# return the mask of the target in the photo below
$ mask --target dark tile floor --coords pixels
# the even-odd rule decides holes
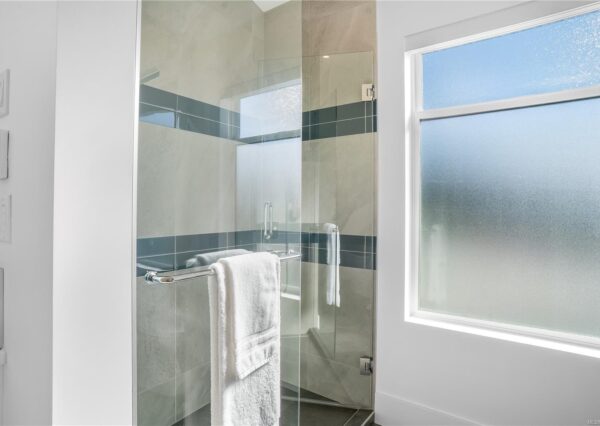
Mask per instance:
[[[327,406],[305,403],[300,403],[301,414],[300,419],[300,426],[361,426],[370,415],[371,410],[359,410],[340,407]],[[174,426],[210,426],[210,406],[207,405],[174,424]],[[297,425],[298,411],[298,406],[297,402],[283,400],[282,403],[282,414],[280,424],[282,426],[293,426]]]
[[[207,405],[192,413],[183,419],[174,424],[173,426],[210,426],[211,415],[210,410],[210,404]]]
[[[298,425],[298,408],[300,411],[300,426],[362,426],[372,413],[372,410],[364,410],[302,402],[299,405],[297,400],[282,399],[280,426],[294,426]],[[210,426],[210,405],[207,405],[174,424],[173,426]],[[301,395],[305,398],[326,400],[327,399],[305,391],[301,391]],[[297,394],[292,391],[282,389],[283,395],[289,396]]]

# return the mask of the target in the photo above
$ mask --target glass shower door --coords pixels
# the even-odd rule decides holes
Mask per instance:
[[[300,44],[301,33],[287,31],[300,17],[300,4],[292,1],[276,14],[264,12],[252,1],[142,1],[141,40],[141,71],[138,180],[137,375],[137,417],[139,425],[210,425],[211,379],[210,317],[207,277],[192,278],[169,285],[146,283],[143,276],[148,272],[180,271],[199,266],[208,255],[231,250],[290,252],[300,253],[301,193],[301,71],[298,52],[280,53]],[[300,277],[300,259],[282,263],[281,326],[282,424],[298,425],[298,396],[286,391],[299,382],[299,352],[285,349],[299,345]],[[282,109],[282,102],[292,107]]]
[[[289,254],[301,255],[301,223],[302,157],[301,124],[302,109],[301,57],[291,57],[266,60],[260,64],[260,77],[256,82],[255,88],[245,93],[240,100],[240,137],[245,143],[237,146],[236,203],[236,216],[238,225],[253,232],[258,250]],[[295,425],[299,421],[300,329],[301,281],[301,260],[281,264],[281,374],[282,410],[281,425]]]
[[[303,57],[303,109],[304,113],[303,142],[303,212],[304,230],[309,236],[303,243],[306,254],[302,273],[302,353],[301,385],[310,401],[364,409],[372,409],[372,376],[368,370],[368,361],[373,355],[373,327],[376,243],[376,222],[375,175],[376,153],[376,102],[371,90],[374,83],[374,59],[372,51]],[[335,250],[333,229],[339,229],[339,252]],[[335,265],[338,253],[339,268]]]

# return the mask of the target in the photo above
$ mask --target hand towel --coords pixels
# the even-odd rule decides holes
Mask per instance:
[[[341,303],[340,296],[339,266],[340,262],[340,240],[339,229],[336,224],[326,223],[322,226],[327,236],[327,263],[328,267],[327,274],[327,282],[326,301],[328,305],[334,305],[339,308]]]
[[[216,262],[220,259],[226,257],[230,257],[250,253],[250,251],[243,249],[231,249],[229,250],[216,251],[198,254],[187,260],[186,261],[186,268],[190,268],[202,266],[206,266],[211,265]]]
[[[252,253],[223,259],[212,266],[216,274],[210,279],[209,289],[211,328],[211,406],[212,424],[223,425],[273,426],[278,424],[280,413],[280,268],[278,256],[267,253]]]

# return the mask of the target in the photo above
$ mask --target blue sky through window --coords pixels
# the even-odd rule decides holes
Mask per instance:
[[[582,15],[510,34],[433,52],[423,55],[423,109],[441,108],[529,95],[600,85],[600,10]]]

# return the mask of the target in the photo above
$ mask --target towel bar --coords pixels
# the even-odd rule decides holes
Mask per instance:
[[[172,284],[181,281],[200,277],[213,275],[214,272],[211,266],[200,266],[202,267],[197,267],[178,270],[165,272],[150,271],[145,274],[145,280],[147,283]],[[300,258],[302,254],[291,251],[287,252],[273,251],[269,253],[276,254],[280,259],[280,261],[286,261]]]

